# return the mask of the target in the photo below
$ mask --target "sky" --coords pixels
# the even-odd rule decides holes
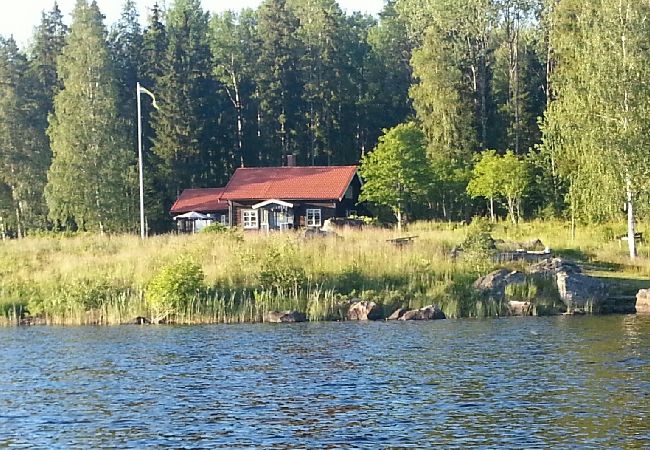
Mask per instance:
[[[12,34],[21,47],[29,43],[34,28],[40,21],[42,10],[51,10],[54,0],[0,0],[2,12],[0,16],[0,35],[7,37]],[[238,10],[247,7],[257,7],[262,0],[202,0],[203,8],[208,11],[217,12],[229,9]],[[348,12],[359,11],[371,14],[377,14],[383,6],[384,0],[338,0],[343,10]],[[106,17],[106,23],[108,27],[119,18],[123,0],[97,0],[100,9]],[[156,0],[136,0],[139,8],[141,24],[145,22],[149,10]],[[70,14],[77,0],[58,0],[59,6],[63,13],[67,24],[70,22]],[[158,0],[159,4],[171,4],[173,0]]]

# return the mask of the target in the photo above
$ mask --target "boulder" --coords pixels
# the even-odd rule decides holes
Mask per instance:
[[[541,251],[546,249],[546,247],[540,239],[534,239],[529,241],[521,243],[518,244],[518,248],[529,251]]]
[[[565,304],[569,313],[578,311],[587,312],[600,312],[603,304],[607,299],[608,295],[607,288],[604,282],[581,273],[562,271],[558,271],[555,276],[558,290],[561,299]]]
[[[316,238],[329,238],[327,237],[335,238],[339,238],[338,234],[332,231],[329,231],[313,227],[305,229],[303,237],[307,239]]]
[[[445,315],[440,308],[434,305],[430,305],[416,310],[410,310],[405,312],[398,320],[431,320],[446,319]]]
[[[347,320],[355,321],[377,320],[382,318],[382,311],[375,302],[369,301],[362,301],[358,299],[351,300],[351,302],[346,315]]]
[[[583,312],[601,312],[608,297],[607,287],[605,283],[597,279],[584,274],[577,263],[559,258],[550,258],[530,267],[530,274],[543,276],[554,280],[557,287],[560,298],[566,306],[568,313]]]
[[[306,316],[303,312],[295,311],[270,311],[264,315],[263,320],[264,322],[273,323],[285,323],[306,322]]]
[[[560,258],[549,258],[529,267],[529,274],[536,274],[555,277],[558,272],[577,273],[582,273],[582,270],[578,264],[574,262]]]
[[[510,315],[515,316],[527,316],[532,315],[532,307],[530,302],[518,301],[509,301],[508,303],[509,311]]]
[[[640,289],[636,295],[636,302],[635,306],[637,314],[650,314],[650,289]]]
[[[397,320],[401,318],[407,310],[404,308],[399,308],[391,314],[387,319],[388,320]]]
[[[325,220],[321,229],[324,231],[328,231],[332,232],[336,230],[349,229],[354,229],[359,230],[363,228],[364,222],[358,219],[342,218],[331,218]]]
[[[483,276],[476,280],[473,285],[474,289],[491,298],[496,299],[505,299],[505,290],[508,285],[515,284],[523,284],[526,280],[526,276],[524,273],[517,271],[512,271],[505,269],[500,269]]]
[[[147,318],[142,316],[139,316],[129,323],[137,325],[142,325],[151,324],[151,320]]]

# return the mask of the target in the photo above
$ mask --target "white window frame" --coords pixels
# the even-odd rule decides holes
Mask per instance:
[[[254,209],[243,209],[242,212],[242,223],[244,229],[259,229],[259,221],[258,210]]]
[[[222,226],[228,227],[229,225],[228,216],[227,214],[223,214],[220,219],[220,222]]]
[[[307,208],[305,217],[306,221],[306,227],[322,227],[322,212],[320,208]],[[317,221],[316,219],[317,216]]]

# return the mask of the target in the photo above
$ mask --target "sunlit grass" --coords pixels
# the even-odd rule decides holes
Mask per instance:
[[[310,320],[341,318],[338,308],[342,302],[355,297],[368,298],[389,306],[419,307],[432,303],[440,304],[448,317],[494,315],[500,307],[471,298],[470,283],[478,274],[473,265],[451,259],[451,250],[464,240],[466,226],[454,223],[419,222],[412,224],[402,235],[417,236],[410,245],[398,249],[390,240],[399,234],[390,229],[347,230],[340,232],[340,238],[303,238],[300,233],[271,234],[219,234],[167,235],[152,237],[143,242],[135,235],[112,236],[82,235],[71,237],[38,237],[0,242],[0,320],[5,323],[17,323],[26,310],[47,319],[48,323],[113,324],[128,322],[139,316],[150,317],[151,312],[143,298],[147,284],[160,268],[184,255],[200,264],[205,275],[206,291],[198,294],[196,300],[173,317],[176,322],[187,323],[259,321],[267,311],[275,309],[298,309],[307,313]],[[627,256],[627,244],[612,238],[625,232],[624,223],[579,227],[574,239],[569,225],[558,221],[534,221],[514,226],[506,221],[496,225],[493,232],[494,238],[523,243],[537,238],[559,254],[578,260],[592,273],[621,280],[634,279],[641,285],[650,277],[650,248],[642,243],[639,248],[640,257],[632,264]],[[281,291],[260,285],[260,274],[269,264],[270,254],[282,256],[277,264],[301,268],[306,278],[299,289]],[[99,291],[106,293],[96,304],[88,297]]]

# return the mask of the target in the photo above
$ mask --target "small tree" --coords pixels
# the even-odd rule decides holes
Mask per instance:
[[[374,151],[366,155],[361,161],[360,172],[365,182],[362,189],[360,201],[370,201],[390,207],[398,220],[398,230],[402,229],[403,214],[407,206],[424,200],[432,180],[431,166],[426,155],[425,148],[426,142],[424,134],[415,123],[409,122],[384,131],[384,135],[380,137],[379,142]]]
[[[499,192],[507,200],[508,209],[512,222],[516,225],[521,216],[521,199],[529,184],[529,175],[526,162],[517,157],[510,149],[503,157],[499,158],[498,171],[500,180],[499,185],[500,185]]]
[[[500,157],[497,155],[495,150],[486,150],[480,154],[472,172],[472,177],[467,186],[467,192],[472,198],[483,197],[488,200],[491,221],[495,222],[494,202],[495,198],[499,196],[501,183]]]

